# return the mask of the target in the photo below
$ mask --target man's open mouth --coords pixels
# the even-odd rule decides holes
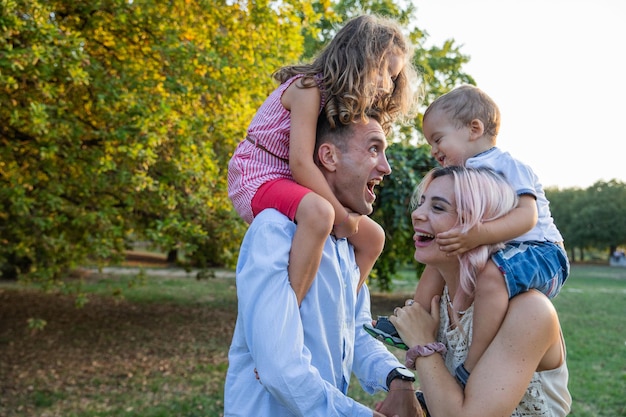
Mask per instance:
[[[371,181],[367,183],[367,187],[369,192],[372,196],[375,196],[374,191],[375,186],[379,183],[376,181]]]

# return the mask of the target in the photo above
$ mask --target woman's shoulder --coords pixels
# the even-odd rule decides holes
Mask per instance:
[[[547,296],[538,291],[533,289],[522,293],[514,297],[510,300],[509,307],[510,312],[532,313],[533,310],[537,310],[537,313],[541,313],[543,314],[547,313],[551,314],[556,312],[553,304]]]
[[[514,297],[510,300],[507,315],[508,321],[513,321],[513,326],[517,329],[527,328],[532,329],[538,329],[543,326],[544,330],[549,332],[560,329],[558,315],[554,306],[550,299],[539,291],[535,290],[530,290]]]

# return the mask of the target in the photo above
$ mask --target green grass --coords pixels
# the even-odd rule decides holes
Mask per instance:
[[[27,416],[100,417],[219,416],[223,415],[223,386],[227,365],[226,357],[237,308],[234,280],[227,278],[197,280],[193,277],[147,276],[108,277],[86,281],[84,289],[97,296],[76,313],[71,305],[49,311],[62,312],[61,318],[46,316],[48,306],[58,302],[59,297],[52,294],[33,299],[33,304],[48,323],[44,329],[35,333],[28,331],[25,318],[34,313],[24,313],[17,317],[17,309],[2,305],[3,295],[30,291],[14,284],[0,284],[0,316],[11,321],[10,313],[15,315],[16,324],[10,332],[0,326],[0,360],[11,365],[0,368],[13,371],[12,360],[30,356],[37,364],[30,369],[20,369],[0,383],[0,392],[6,392],[4,399],[0,396],[0,417]],[[626,268],[575,265],[561,293],[554,301],[560,316],[568,350],[569,386],[573,398],[572,417],[626,417]],[[415,275],[408,271],[394,284],[395,292],[411,295],[415,286]],[[349,394],[363,403],[372,406],[385,395],[368,396],[354,379]],[[84,345],[85,361],[78,361],[70,368],[63,353]],[[212,320],[217,315],[229,325],[215,331]],[[403,352],[390,348],[401,360]],[[11,347],[20,342],[21,350]],[[72,317],[83,314],[75,323]],[[19,298],[4,298],[12,302]],[[28,306],[29,298],[22,301]],[[121,354],[124,361],[117,362]]]
[[[236,291],[233,280],[227,279],[206,279],[198,280],[192,276],[183,278],[164,275],[151,275],[149,268],[136,275],[110,276],[96,281],[90,280],[82,285],[83,291],[104,296],[112,295],[117,296],[134,303],[170,303],[180,305],[205,305],[215,307],[236,308]]]
[[[568,352],[567,360],[570,373],[569,387],[573,398],[572,415],[583,417],[609,417],[626,416],[626,268],[615,268],[595,266],[577,266],[572,269],[572,274],[554,303],[560,316]]]

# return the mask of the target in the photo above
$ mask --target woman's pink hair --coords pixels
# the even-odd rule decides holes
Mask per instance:
[[[424,192],[435,178],[447,175],[453,176],[454,182],[454,193],[456,202],[457,226],[461,227],[462,232],[467,232],[478,224],[488,222],[502,217],[516,207],[518,200],[516,193],[501,175],[488,168],[468,168],[457,166],[450,166],[431,170],[423,179],[419,185],[414,196],[413,202],[419,202]],[[483,269],[491,254],[503,247],[503,243],[488,245],[482,245],[459,256],[460,268],[460,285],[467,294],[472,295],[474,291],[477,273]]]

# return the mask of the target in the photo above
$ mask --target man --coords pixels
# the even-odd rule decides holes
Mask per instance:
[[[413,376],[383,345],[363,331],[363,324],[371,322],[369,289],[364,284],[357,293],[359,275],[353,249],[346,239],[327,238],[318,274],[299,308],[295,294],[290,285],[287,271],[290,247],[296,225],[276,210],[268,209],[260,213],[252,223],[241,246],[237,271],[238,317],[229,355],[229,365],[225,386],[225,416],[309,417],[346,416],[417,416],[420,409],[413,391]],[[319,118],[315,160],[342,205],[357,213],[367,215],[371,213],[374,200],[373,188],[391,171],[385,155],[386,139],[380,124],[372,119],[331,129],[323,116]],[[370,393],[390,389],[387,399],[378,413],[346,396],[353,371],[365,390]]]

